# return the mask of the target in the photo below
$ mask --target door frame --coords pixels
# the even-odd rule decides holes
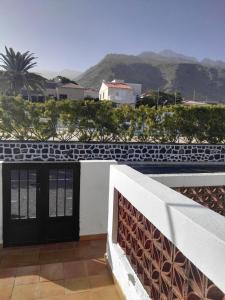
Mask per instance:
[[[46,161],[47,162],[39,161],[17,161],[13,162],[2,162],[2,210],[3,226],[2,230],[3,242],[3,247],[23,245],[39,244],[48,243],[53,243],[68,240],[49,240],[43,239],[44,233],[45,235],[44,229],[45,231],[44,225],[47,224],[49,218],[48,213],[49,202],[44,206],[44,200],[38,202],[38,198],[46,192],[46,201],[49,200],[49,183],[47,179],[48,170],[52,167],[55,168],[59,167],[64,168],[67,166],[72,167],[73,171],[73,216],[72,214],[73,222],[73,232],[75,230],[74,241],[79,241],[79,227],[80,219],[79,221],[80,211],[80,163],[76,161],[77,162],[67,161],[56,161],[52,162]],[[33,168],[37,170],[37,183],[39,179],[39,182],[37,187],[36,210],[36,217],[37,223],[42,223],[36,225],[39,226],[40,232],[39,240],[36,242],[23,242],[14,244],[7,239],[7,228],[12,221],[10,218],[11,211],[10,194],[11,193],[10,188],[10,170],[14,168],[23,169]],[[62,221],[67,216],[63,216],[59,217]],[[34,220],[32,219],[26,219],[27,223]],[[43,177],[39,174],[45,174]]]

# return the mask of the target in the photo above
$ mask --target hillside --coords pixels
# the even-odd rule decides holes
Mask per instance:
[[[221,100],[225,100],[225,68],[223,64],[219,65],[218,62],[209,59],[205,59],[201,62],[197,61],[195,58],[176,53],[170,50],[165,50],[159,53],[149,52],[144,52],[137,56],[120,54],[110,54],[97,64],[89,69],[78,77],[77,80],[82,86],[99,88],[103,79],[104,80],[110,81],[115,78],[125,80],[126,82],[141,83],[143,84],[143,91],[150,89],[160,89],[166,92],[173,92],[176,90],[180,91],[185,98],[192,98],[195,89],[196,99]]]
[[[34,69],[34,72],[39,74],[44,77],[48,79],[52,79],[57,76],[62,76],[68,78],[72,80],[76,78],[77,76],[81,75],[81,73],[80,71],[65,69],[60,71],[56,71],[40,69],[36,68],[38,69]]]

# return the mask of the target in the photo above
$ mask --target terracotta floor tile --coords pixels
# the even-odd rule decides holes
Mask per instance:
[[[107,243],[106,239],[102,239],[100,240],[95,240],[91,241],[91,246],[96,248],[103,249],[101,250],[106,251],[106,243]]]
[[[110,286],[114,284],[112,277],[110,274],[106,273],[106,274],[97,275],[93,276],[89,276],[89,279],[91,288],[98,288]]]
[[[64,295],[61,295],[57,296],[53,296],[42,298],[40,299],[43,300],[66,300],[66,296]]]
[[[72,249],[76,246],[76,242],[67,242],[63,243],[60,243],[59,245],[59,249],[63,249],[61,250],[68,249]]]
[[[99,289],[93,290],[92,295],[93,293],[93,300],[121,300],[121,299],[115,287],[113,285],[112,287],[108,287]]]
[[[70,242],[66,243],[61,243],[45,245],[41,246],[40,251],[40,253],[41,255],[46,254],[50,252],[57,254],[57,253],[61,256],[62,253],[63,255],[63,251],[66,250],[74,249],[74,242]]]
[[[87,267],[88,275],[92,276],[93,275],[98,275],[108,273],[108,270],[105,261],[101,259],[90,259],[92,260],[88,260],[85,262]]]
[[[83,260],[94,258],[98,257],[100,255],[100,251],[95,249],[96,248],[89,247],[85,247],[83,248],[78,248],[77,250],[79,254],[79,257]]]
[[[64,297],[65,295],[64,281],[63,280],[59,281],[43,282],[39,283],[39,286],[40,298],[47,298],[57,296],[59,297],[60,296]]]
[[[10,257],[14,255],[18,255],[22,254],[23,255],[28,254],[26,255],[33,254],[39,254],[39,247],[37,246],[28,246],[24,247],[18,247],[8,248],[4,248],[2,255],[3,257],[7,256],[7,257],[11,256]]]
[[[54,251],[60,247],[61,243],[51,243],[47,244],[44,244],[40,246],[40,253],[51,251]]]
[[[37,253],[33,253],[31,254],[20,254],[13,256],[14,260],[15,260],[16,266],[20,266],[35,265],[38,263],[39,254]]]
[[[11,298],[11,297],[13,286],[9,287],[0,287],[0,300],[10,300]]]
[[[42,298],[40,299],[43,300],[66,300],[66,296],[64,295],[61,295],[57,296],[53,296]]]
[[[61,260],[62,262],[77,261],[82,260],[82,251],[78,248],[73,248],[69,249],[63,250],[63,252],[61,256]]]
[[[76,245],[76,247],[81,248],[90,247],[92,242],[93,241],[86,240],[88,241],[79,241]]]
[[[66,295],[66,300],[93,300],[93,297],[91,292],[89,291],[84,291],[86,292],[79,293],[75,293]]]
[[[16,274],[15,285],[26,284],[32,283],[36,283],[39,282],[40,268],[39,264],[38,266],[36,265],[37,266],[32,266],[18,267],[17,270]]]
[[[75,278],[87,276],[86,268],[85,265],[84,261],[74,261],[72,262],[67,262],[63,263],[64,277],[66,279],[71,278]]]
[[[16,272],[16,268],[12,268],[8,269],[7,268],[5,269],[0,269],[0,287],[12,287],[14,284],[15,276]]]
[[[63,264],[61,263],[56,263],[52,264],[49,264],[41,265],[40,270],[40,281],[44,281],[59,280],[64,279]]]
[[[3,257],[1,261],[0,267],[3,268],[15,268],[17,265],[17,257],[16,255],[12,257],[8,256]]]
[[[90,287],[89,281],[87,277],[82,277],[84,278],[73,278],[65,280],[65,290],[66,294],[70,293],[79,292],[87,291]]]
[[[58,250],[56,251],[48,251],[40,252],[39,257],[39,263],[41,264],[56,263],[61,261],[62,253],[63,252]]]
[[[12,297],[11,299],[14,300],[29,300],[38,299],[39,297],[39,288],[38,284],[28,284],[24,285],[20,285],[16,286],[13,288]]]

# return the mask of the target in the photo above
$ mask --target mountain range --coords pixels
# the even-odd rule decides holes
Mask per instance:
[[[48,79],[52,79],[56,77],[57,76],[61,76],[66,77],[72,80],[81,74],[81,72],[76,70],[65,69],[60,71],[56,71],[41,69],[34,69],[34,72],[39,74],[44,77]]]
[[[158,53],[152,52],[144,52],[138,55],[114,54],[108,54],[97,64],[74,78],[79,83],[85,87],[92,87],[99,88],[101,84],[102,80],[110,81],[114,79],[122,79],[126,82],[139,83],[143,84],[143,92],[152,89],[159,89],[166,92],[172,92],[179,91],[187,99],[192,99],[194,94],[196,99],[201,100],[214,100],[225,101],[225,61],[217,61],[210,59],[203,59],[201,62],[194,57],[187,56],[170,50],[164,50]]]

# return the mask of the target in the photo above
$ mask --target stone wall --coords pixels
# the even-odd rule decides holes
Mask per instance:
[[[0,160],[5,160],[9,161],[22,160],[30,161],[34,160],[55,161],[91,160],[98,159],[124,161],[140,161],[163,162],[204,162],[208,161],[213,162],[225,162],[225,145],[191,144],[167,144],[133,143],[100,143],[52,142],[25,142],[5,141],[0,143]]]

